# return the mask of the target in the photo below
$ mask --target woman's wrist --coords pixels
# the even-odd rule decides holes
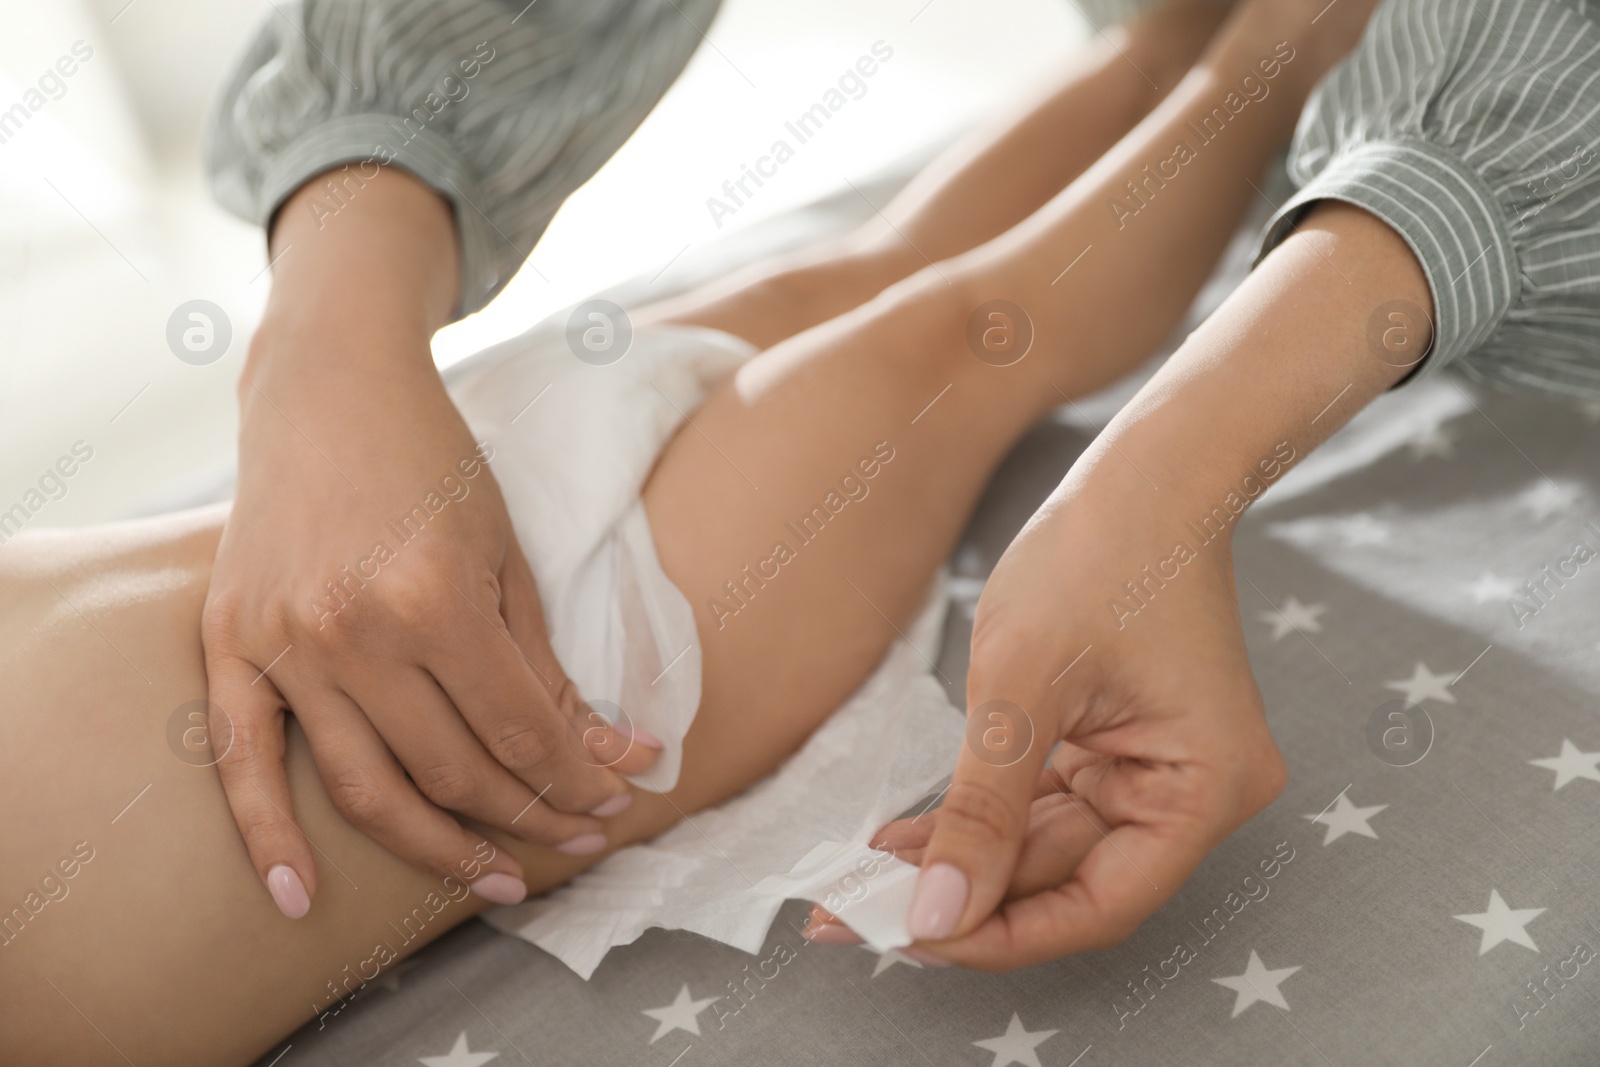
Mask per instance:
[[[417,362],[430,363],[429,346],[432,334],[451,320],[459,293],[459,258],[454,221],[449,205],[429,187],[403,171],[387,168],[357,188],[329,188],[330,179],[313,179],[284,202],[275,219],[271,236],[272,288],[265,312],[251,343],[240,385],[241,393],[268,373],[319,374],[331,358],[352,369],[392,367]]]

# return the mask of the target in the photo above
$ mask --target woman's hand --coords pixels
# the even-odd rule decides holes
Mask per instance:
[[[1223,497],[1213,507],[1173,485],[1159,493],[1103,448],[1101,459],[1067,481],[1002,557],[979,602],[968,681],[969,725],[966,744],[921,861],[923,870],[907,922],[913,935],[950,961],[987,969],[1009,968],[1120,942],[1179,888],[1209,850],[1278,795],[1285,780],[1285,767],[1265,724],[1238,621],[1229,543],[1235,513]],[[1038,783],[1053,780],[1105,820],[1105,830],[1081,818],[1077,840],[1093,832],[1092,848],[1071,866],[1035,849],[1032,896],[1012,899]],[[1261,491],[1263,471],[1248,484]]]
[[[1294,463],[1405,374],[1411,363],[1373,339],[1369,324],[1409,307],[1404,355],[1429,350],[1432,293],[1406,241],[1377,218],[1351,205],[1319,204],[1114,419],[1003,556],[979,601],[968,680],[968,737],[925,850],[907,924],[923,952],[969,966],[997,971],[1120,942],[1177,891],[1212,846],[1273,800],[1285,782],[1285,766],[1265,725],[1240,628],[1229,542],[1241,513]],[[1104,819],[1107,828],[1078,863],[1069,848],[1031,868],[1027,880],[1047,887],[1019,899],[1013,890],[1030,858],[1031,806],[1047,760],[1064,788]]]
[[[496,903],[516,902],[525,893],[519,863],[452,818],[451,810],[522,839],[585,855],[605,846],[600,818],[620,811],[631,795],[611,769],[641,771],[655,755],[590,715],[551,651],[535,584],[487,461],[493,443],[476,443],[446,393],[432,362],[428,339],[455,304],[454,233],[447,206],[407,175],[384,171],[334,215],[306,210],[321,191],[308,187],[284,206],[273,238],[278,258],[272,298],[240,384],[241,426],[239,491],[220,543],[202,624],[219,772],[253,862],[284,914],[304,915],[317,882],[313,849],[296,825],[283,763],[285,711],[292,711],[306,734],[329,795],[346,819],[399,856],[440,876],[453,874]]]

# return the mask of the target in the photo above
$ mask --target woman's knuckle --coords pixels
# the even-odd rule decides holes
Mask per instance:
[[[286,837],[284,819],[275,812],[265,809],[252,808],[239,817],[239,829],[245,840],[260,847],[280,842]]]
[[[418,785],[424,794],[441,807],[458,809],[469,803],[477,793],[477,778],[463,765],[451,763],[442,763],[417,772],[415,776]]]
[[[488,741],[490,751],[501,765],[513,770],[524,770],[541,764],[550,756],[551,746],[543,730],[530,721],[522,719],[506,720],[496,727]]]
[[[343,772],[334,776],[328,784],[328,792],[333,805],[348,821],[361,826],[371,826],[380,823],[388,813],[390,805],[375,781],[367,775],[357,772]]]
[[[986,783],[974,782],[961,782],[951,786],[940,808],[942,827],[958,826],[964,833],[1006,840],[1017,836],[1021,829],[1021,819],[1018,814],[1000,793]]]

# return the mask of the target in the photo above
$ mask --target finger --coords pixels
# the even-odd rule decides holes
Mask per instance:
[[[205,729],[211,744],[210,758],[214,762],[231,811],[255,869],[281,913],[292,920],[305,916],[317,887],[317,871],[312,851],[296,821],[284,762],[285,746],[283,703],[272,682],[247,660],[209,648],[205,649],[209,709]]]
[[[540,794],[551,807],[569,813],[591,813],[614,801],[627,787],[617,775],[578,755],[581,740],[572,732],[572,719],[581,701],[565,672],[544,671],[542,680],[512,637],[500,614],[497,590],[489,582],[485,588],[457,589],[457,603],[442,631],[444,639],[423,662],[493,758]]]
[[[1057,887],[1069,880],[1080,863],[1109,830],[1103,819],[1080,797],[1058,792],[1035,800],[1031,808],[1030,825],[1017,865],[1006,891],[1006,900],[1018,899]]]
[[[344,692],[322,688],[306,695],[290,693],[297,719],[308,736],[313,757],[334,807],[347,822],[394,854],[437,877],[463,880],[482,898],[498,904],[515,904],[526,896],[526,883],[520,862],[427,801],[405,775],[368,720]]]
[[[625,714],[614,723],[599,708],[587,701],[582,701],[569,725],[577,739],[579,758],[622,775],[638,775],[649,769],[661,755],[662,742],[649,732],[634,726]],[[612,715],[622,711],[613,705]]]
[[[901,858],[906,851],[924,849],[931,838],[938,815],[936,808],[915,817],[897,820],[882,827],[869,842],[871,848],[881,851],[888,851]]]
[[[1116,828],[1093,845],[1067,883],[1011,902],[965,936],[927,948],[952,962],[984,970],[1007,970],[1050,960],[1069,954],[1115,946],[1127,938],[1177,890],[1203,858],[1206,848],[1148,826],[1127,825]]]
[[[1053,791],[1034,800],[1030,808],[1029,826],[1011,882],[1007,885],[1006,900],[1012,900],[1055,888],[1070,879],[1076,867],[1110,828],[1081,797]],[[884,827],[874,838],[872,847],[893,852],[897,858],[920,866],[926,842],[931,836],[938,813],[936,809],[914,819],[899,820]],[[804,935],[818,943],[856,943],[862,940],[837,917],[820,905],[814,905]]]
[[[814,905],[805,927],[801,932],[806,939],[818,944],[858,944],[865,940],[820,905]]]
[[[349,686],[350,694],[423,795],[439,807],[502,830],[530,843],[545,845],[571,855],[591,855],[605,848],[604,828],[598,819],[557,812],[544,803],[525,783],[498,764],[489,755],[431,676],[416,667],[365,672]]]
[[[963,747],[928,844],[907,917],[908,931],[920,941],[939,941],[972,929],[1002,901],[1020,852],[1028,822],[1029,808],[1056,726],[1037,723],[1028,710],[1006,699],[976,702],[968,714],[967,742]]]
[[[512,637],[534,671],[554,694],[567,677],[551,646],[534,576],[521,548],[513,542],[509,547],[501,574],[500,612]],[[626,710],[612,704],[610,709],[615,723],[586,702],[575,711],[579,721],[572,724],[580,740],[579,757],[620,774],[633,775],[647,771],[658,760],[663,744],[655,735],[633,723]]]
[[[896,820],[883,826],[870,840],[870,847],[890,851],[909,862],[919,863],[919,859],[913,859],[906,853],[920,853],[929,842],[938,813],[938,808],[928,808],[916,816]],[[1052,767],[1046,766],[1035,785],[1033,799],[1071,792],[1064,780]]]

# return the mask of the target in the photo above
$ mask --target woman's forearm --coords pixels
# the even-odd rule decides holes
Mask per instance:
[[[1326,202],[1318,206],[1294,235],[1268,257],[1218,314],[1197,330],[1116,419],[1069,477],[1100,486],[1115,484],[1136,497],[1185,498],[1196,522],[1218,505],[1234,516],[1283,473],[1408,372],[1410,362],[1429,345],[1430,293],[1421,268],[1402,238],[1373,215],[1345,204]],[[1148,476],[1157,488],[1153,491],[1131,465]]]

